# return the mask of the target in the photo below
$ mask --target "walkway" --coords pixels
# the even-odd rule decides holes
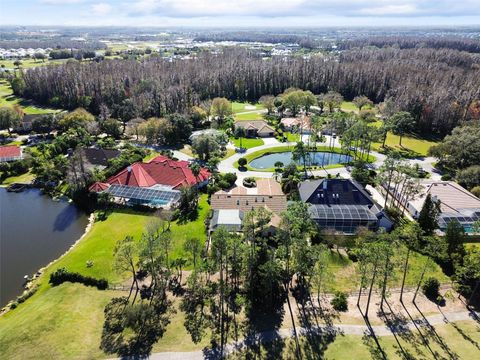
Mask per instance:
[[[278,331],[270,331],[259,333],[253,338],[246,338],[245,340],[227,345],[226,349],[226,353],[231,353],[260,340],[264,344],[279,338],[285,339],[294,336],[293,329],[288,329],[281,329]],[[315,327],[308,329],[297,327],[297,332],[302,335],[313,332],[336,333],[347,335],[363,335],[369,332],[367,325],[358,325],[338,324],[331,326],[326,326]],[[478,320],[480,313],[464,311],[454,312],[427,316],[426,319],[430,325],[441,325],[449,322],[453,322],[469,320]],[[168,352],[152,354],[148,359],[157,360],[175,360],[179,359],[190,360],[201,360],[207,358],[202,351],[195,351],[193,352]],[[394,332],[398,333],[415,330],[415,324],[411,320],[397,329],[393,330],[385,325],[371,326],[377,336],[392,336]],[[420,320],[416,320],[416,325],[427,325],[424,321]]]

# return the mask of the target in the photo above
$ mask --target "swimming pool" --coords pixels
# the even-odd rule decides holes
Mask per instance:
[[[352,156],[331,152],[319,151],[317,152],[310,152],[306,162],[308,166],[323,166],[348,162],[352,160]],[[282,152],[266,154],[252,160],[249,164],[251,168],[258,169],[264,169],[273,168],[276,162],[282,162],[285,166],[293,162],[293,155],[291,151]],[[298,161],[299,164],[302,164],[302,161]]]

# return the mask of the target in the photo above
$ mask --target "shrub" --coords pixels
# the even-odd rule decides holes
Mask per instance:
[[[347,294],[343,292],[336,292],[334,297],[331,301],[331,304],[336,311],[344,312],[348,311],[348,301]]]
[[[240,159],[239,157],[238,164],[239,166],[243,168],[247,163],[247,159],[243,157],[241,157]]]
[[[234,173],[227,173],[223,175],[223,180],[227,182],[231,186],[233,186],[235,183],[237,179],[237,175]]]
[[[425,296],[429,299],[433,301],[436,301],[439,296],[439,292],[440,282],[435,278],[431,277],[427,279],[426,280],[422,286],[422,290]]]
[[[87,286],[92,286],[96,287],[100,290],[105,290],[108,286],[108,281],[105,279],[98,279],[91,277],[82,275],[77,273],[70,272],[63,268],[58,269],[50,275],[49,283],[53,286],[59,285],[66,281],[74,283],[81,283]]]
[[[441,177],[441,180],[444,181],[448,181],[452,179],[452,175],[448,173],[445,173],[447,174],[443,174]]]
[[[480,198],[480,186],[477,186],[475,187],[470,190],[472,194]]]
[[[248,177],[243,180],[243,185],[246,187],[254,187],[256,186],[256,182],[255,178],[252,177]]]

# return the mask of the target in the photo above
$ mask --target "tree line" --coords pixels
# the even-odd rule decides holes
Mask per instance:
[[[39,102],[71,109],[81,106],[88,100],[88,110],[97,115],[102,107],[108,108],[115,117],[126,108],[132,108],[141,118],[160,117],[170,113],[187,111],[202,101],[216,97],[224,97],[234,100],[256,102],[262,95],[277,95],[291,87],[308,90],[315,94],[326,93],[330,90],[336,90],[348,100],[363,94],[376,103],[389,99],[399,110],[408,111],[414,117],[418,131],[443,135],[447,134],[460,122],[478,118],[477,108],[480,95],[479,56],[448,49],[398,49],[394,47],[381,49],[360,49],[344,51],[337,55],[314,56],[310,58],[296,57],[275,57],[265,60],[256,53],[243,49],[225,49],[220,55],[202,51],[194,60],[168,60],[156,58],[139,61],[129,60],[108,60],[90,64],[77,64],[73,63],[24,71],[22,82],[16,86],[16,94],[33,99]]]

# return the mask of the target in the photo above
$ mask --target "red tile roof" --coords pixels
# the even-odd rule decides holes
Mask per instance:
[[[209,179],[211,175],[207,169],[201,168],[200,173],[195,177],[187,161],[175,161],[163,156],[158,156],[147,163],[137,162],[126,168],[116,175],[109,178],[106,183],[112,185],[125,185],[139,187],[150,187],[157,184],[170,186],[174,189],[178,189],[183,186],[192,186]],[[95,184],[90,187],[90,191],[98,191],[93,188]]]
[[[8,145],[6,146],[0,146],[0,158],[7,158],[20,157],[21,155],[21,149],[19,146],[15,145]]]
[[[96,192],[101,192],[107,189],[110,185],[106,183],[98,182],[96,182],[89,187],[89,191]]]

